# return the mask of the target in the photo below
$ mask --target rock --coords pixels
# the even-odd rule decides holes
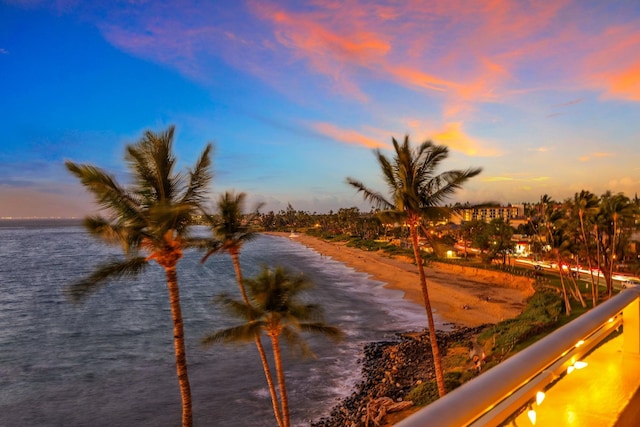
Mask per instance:
[[[369,343],[363,347],[364,356],[360,359],[363,378],[351,395],[341,401],[331,412],[329,416],[311,424],[312,427],[342,427],[347,426],[364,427],[368,415],[374,418],[378,418],[379,412],[374,416],[369,413],[372,403],[386,397],[396,404],[405,404],[404,399],[415,386],[426,381],[432,381],[435,377],[432,360],[431,348],[427,333],[414,333],[397,334],[396,339]],[[469,341],[482,327],[475,328],[460,328],[450,332],[437,332],[437,338],[441,354],[445,356],[450,343]],[[389,409],[385,407],[387,414]]]

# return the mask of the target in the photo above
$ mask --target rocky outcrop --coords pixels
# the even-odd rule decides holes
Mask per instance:
[[[431,348],[428,333],[415,333],[399,334],[392,340],[369,343],[364,348],[364,357],[360,360],[364,380],[356,386],[356,390],[333,409],[330,416],[311,424],[314,427],[367,427],[381,425],[384,415],[394,410],[400,410],[412,405],[404,399],[412,389],[423,382],[435,380]],[[451,344],[465,342],[471,345],[472,337],[485,327],[461,328],[451,332],[438,332],[437,337],[441,355],[445,356]]]

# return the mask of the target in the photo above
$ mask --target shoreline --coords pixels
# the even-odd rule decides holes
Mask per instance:
[[[527,286],[521,287],[500,283],[499,276],[492,277],[487,275],[473,277],[426,265],[425,270],[430,301],[436,316],[445,324],[466,327],[475,327],[488,324],[494,324],[506,319],[516,317],[523,309],[525,300],[532,294],[532,288]],[[413,260],[406,257],[391,257],[381,251],[373,252],[347,247],[345,242],[329,242],[302,233],[293,238],[287,232],[265,232],[266,235],[288,238],[317,252],[322,256],[327,256],[371,277],[383,283],[386,288],[403,291],[404,298],[417,304],[424,305],[419,282],[418,270]]]

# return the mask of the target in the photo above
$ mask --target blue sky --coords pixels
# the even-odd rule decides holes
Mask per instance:
[[[482,167],[483,171],[450,201],[536,202],[543,193],[561,200],[584,188],[598,194],[608,190],[633,196],[640,188],[640,5],[634,0],[612,2],[578,1],[530,2],[441,0],[431,1],[219,1],[0,1],[0,127],[3,137],[0,153],[0,217],[82,216],[95,210],[91,198],[64,168],[64,159],[94,163],[127,182],[122,160],[125,145],[136,141],[146,129],[159,131],[176,124],[176,153],[183,166],[192,165],[207,142],[214,142],[214,193],[230,190],[247,192],[251,203],[266,202],[265,210],[279,211],[291,203],[295,209],[321,212],[354,206],[370,208],[344,181],[348,175],[383,190],[372,149],[390,150],[392,137],[408,135],[415,144],[427,139],[449,146],[450,156],[443,169]]]

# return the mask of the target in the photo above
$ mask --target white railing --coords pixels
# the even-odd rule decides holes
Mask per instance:
[[[580,366],[580,360],[623,323],[624,352],[640,354],[640,286],[623,291],[532,345],[417,412],[395,425],[399,427],[423,427],[427,426],[450,427],[473,426],[496,426],[508,420],[511,416],[535,401],[537,393],[543,391],[566,375],[567,371]]]

